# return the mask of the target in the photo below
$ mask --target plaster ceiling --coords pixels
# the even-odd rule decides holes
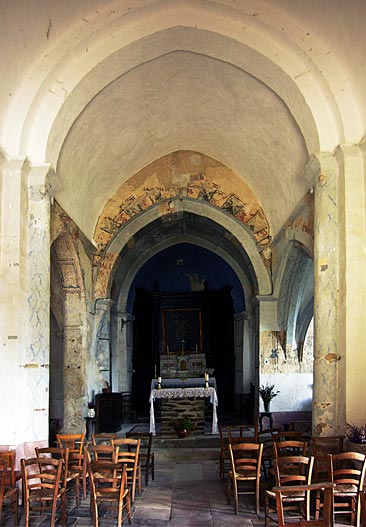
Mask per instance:
[[[0,88],[0,145],[7,155],[25,155],[33,164],[49,162],[56,171],[60,187],[54,187],[55,197],[90,240],[102,207],[112,193],[134,173],[161,156],[176,150],[189,149],[205,153],[233,169],[256,193],[275,235],[296,207],[309,186],[303,175],[308,159],[319,150],[333,150],[340,142],[354,143],[363,139],[366,109],[366,69],[363,22],[366,14],[366,3],[361,0],[346,2],[339,0],[274,0],[268,1],[190,0],[89,0],[20,1],[0,4],[0,33],[2,82]]]

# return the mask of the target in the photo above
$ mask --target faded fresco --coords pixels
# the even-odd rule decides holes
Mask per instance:
[[[164,200],[183,197],[206,201],[232,215],[247,226],[253,234],[260,248],[264,263],[269,267],[271,260],[271,251],[270,247],[271,239],[269,225],[262,209],[256,197],[249,187],[228,168],[217,161],[202,154],[189,151],[180,151],[165,156],[154,162],[140,171],[123,184],[107,203],[98,221],[95,231],[94,237],[99,253],[95,260],[97,264],[101,255],[122,226],[135,215]]]

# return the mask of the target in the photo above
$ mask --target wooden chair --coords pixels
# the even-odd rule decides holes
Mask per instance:
[[[329,466],[329,473],[334,486],[333,495],[333,505],[334,515],[349,515],[350,517],[352,526],[360,527],[361,517],[361,511],[362,493],[365,475],[366,465],[366,455],[356,452],[346,452],[338,454],[329,454],[328,458]],[[320,518],[320,512],[324,506],[321,500],[321,495],[316,495],[316,518]]]
[[[104,445],[98,444],[100,445],[87,445],[85,448],[85,452],[87,463],[94,461],[107,461],[115,463],[117,462],[119,447],[114,445]]]
[[[14,525],[18,525],[18,491],[16,484],[14,470],[14,451],[9,451],[0,453],[0,524],[2,517],[4,505],[9,504],[14,518]]]
[[[88,477],[86,461],[84,454],[85,436],[84,432],[79,434],[57,434],[56,438],[59,448],[69,448],[69,471],[73,473],[77,473],[81,479],[83,491],[83,498],[86,499],[87,489],[87,475]]]
[[[219,432],[220,449],[219,460],[219,468],[220,478],[223,480],[225,477],[225,473],[229,472],[230,466],[230,456],[228,446],[229,443],[227,427],[220,424],[218,428]]]
[[[91,461],[88,465],[89,478],[90,482],[90,508],[93,519],[93,526],[98,527],[99,523],[99,509],[103,509],[117,512],[117,526],[121,527],[123,520],[123,512],[125,509],[129,523],[131,523],[131,509],[129,489],[127,487],[127,480],[126,465],[118,464],[106,461]]]
[[[66,491],[62,479],[62,472],[64,463],[62,459],[57,459],[46,457],[34,457],[36,458],[21,459],[24,509],[25,527],[29,526],[31,512],[39,512],[43,514],[46,511],[51,513],[50,524],[51,527],[55,526],[57,510],[60,510],[62,525],[66,525]]]
[[[272,433],[272,437],[273,441],[280,441],[297,440],[301,441],[302,440],[301,436],[301,432],[297,431],[290,430],[288,431],[275,431]]]
[[[274,459],[274,470],[276,486],[283,488],[287,486],[291,487],[296,486],[309,485],[311,482],[314,458],[305,456],[285,456]],[[285,511],[297,511],[300,518],[307,520],[310,518],[310,493],[301,488],[301,490],[286,493],[283,497],[282,509]],[[273,490],[267,490],[265,494],[265,527],[268,527],[270,521],[277,521],[273,514],[277,514],[277,497]]]
[[[284,441],[273,441],[273,454],[275,459],[279,457],[286,456],[297,456],[295,455],[303,456],[307,456],[307,449],[308,445],[306,441],[292,440],[288,440]]]
[[[140,439],[139,461],[141,468],[145,473],[145,485],[148,486],[149,473],[151,472],[151,477],[154,481],[154,453],[152,450],[153,436],[152,432],[135,432],[131,431],[126,433],[126,438]]]
[[[259,515],[260,482],[261,474],[261,464],[262,460],[263,444],[255,443],[243,443],[229,444],[229,450],[231,465],[228,475],[228,483],[227,500],[230,505],[232,489],[233,490],[235,506],[235,514],[238,514],[238,496],[241,494],[250,494],[255,495],[255,505],[256,514]]]
[[[266,481],[268,482],[273,471],[273,461],[274,457],[273,446],[273,441],[272,434],[278,432],[278,429],[268,428],[258,432],[258,441],[263,444],[262,465],[262,470]]]
[[[314,458],[314,475],[313,479],[315,482],[330,481],[329,467],[328,454],[338,454],[344,452],[344,436],[324,436],[322,437],[312,437],[311,442],[311,451]]]
[[[62,459],[64,462],[63,468],[63,472],[61,478],[66,489],[66,492],[70,492],[73,483],[75,488],[75,492],[76,506],[79,507],[80,505],[80,478],[79,473],[74,471],[70,471],[69,466],[69,449],[65,447],[65,449],[57,447],[42,447],[44,448],[35,447],[36,457],[51,457],[55,459]]]
[[[126,464],[127,478],[127,483],[131,490],[131,500],[134,504],[136,492],[136,484],[140,496],[142,491],[141,472],[141,466],[139,461],[140,439],[124,438],[119,438],[113,441],[113,446],[118,446],[119,450],[117,460],[118,463]]]
[[[12,469],[11,460],[11,456],[0,456],[0,524],[2,516],[4,505],[9,504],[14,518],[14,525],[18,525],[18,490],[16,486],[14,474],[14,467],[12,471]],[[14,454],[13,450],[5,453]]]
[[[110,433],[92,433],[91,437],[93,446],[94,445],[110,445],[112,444],[112,440],[117,438],[117,434],[112,432]]]
[[[333,527],[334,524],[332,511],[333,493],[333,485],[329,482],[325,483],[308,484],[299,486],[275,487],[271,490],[275,496],[278,522],[278,527]],[[298,493],[300,492],[311,493],[315,494],[319,493],[322,497],[322,501],[324,504],[323,515],[322,519],[311,519],[305,520],[301,518],[296,521],[291,517],[285,520],[284,505],[287,495],[291,495],[293,493]]]
[[[258,443],[258,425],[236,425],[234,426],[229,426],[227,427],[229,443],[231,444],[247,442],[250,443]]]

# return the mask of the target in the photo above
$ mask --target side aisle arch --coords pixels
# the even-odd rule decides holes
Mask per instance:
[[[78,254],[75,248],[71,234],[64,227],[53,243],[51,249],[51,257],[59,278],[59,283],[63,293],[63,313],[64,317],[63,336],[63,392],[61,399],[63,398],[63,410],[64,432],[73,431],[84,428],[83,408],[87,401],[87,347],[86,343],[87,337],[86,331],[87,323],[86,296],[83,275]],[[51,298],[54,293],[51,285]],[[51,381],[53,372],[50,371]]]

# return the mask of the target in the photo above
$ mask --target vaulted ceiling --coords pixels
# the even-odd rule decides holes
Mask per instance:
[[[0,3],[0,68],[2,75],[0,90],[0,145],[8,155],[27,155],[33,164],[49,163],[56,173],[53,189],[56,199],[91,241],[99,215],[108,198],[135,173],[163,155],[183,149],[201,152],[230,167],[257,195],[275,236],[310,187],[304,171],[311,156],[320,150],[331,151],[340,143],[359,143],[364,137],[366,105],[366,66],[363,25],[366,13],[366,3],[362,0],[307,0],[236,0],[129,0],[108,1],[57,0],[41,1],[20,0]]]

